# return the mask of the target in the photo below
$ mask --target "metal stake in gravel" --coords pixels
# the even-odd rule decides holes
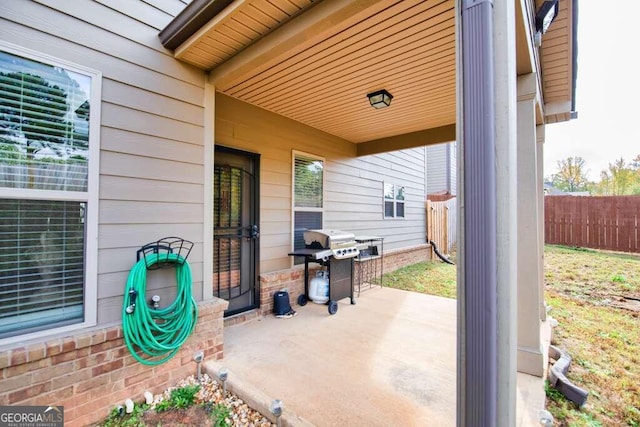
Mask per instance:
[[[223,388],[223,392],[225,396],[226,394],[226,383],[228,376],[228,369],[223,367],[219,370],[218,375],[219,378],[222,382]]]
[[[271,403],[270,406],[270,410],[272,414],[276,417],[276,425],[277,427],[281,427],[280,419],[283,409],[284,406],[282,401],[278,399],[274,399]]]

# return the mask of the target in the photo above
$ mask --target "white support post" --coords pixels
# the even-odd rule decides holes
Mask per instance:
[[[547,309],[544,292],[545,288],[544,277],[544,256],[545,234],[545,220],[544,197],[544,170],[543,166],[544,162],[545,125],[538,125],[536,129],[537,155],[536,158],[538,175],[537,182],[538,189],[537,193],[538,205],[538,251],[539,285],[539,308],[540,320],[544,322],[547,318]]]
[[[517,91],[515,2],[503,1],[494,1],[494,28],[493,37],[495,49],[494,62],[495,105],[496,115],[496,155],[497,243],[497,298],[498,368],[498,413],[496,426],[515,426],[516,419],[517,362],[516,358],[517,346],[517,238]]]
[[[543,375],[543,357],[541,349],[540,328],[540,289],[539,248],[538,167],[535,113],[536,101],[536,75],[532,73],[518,77],[517,130],[517,213],[518,223],[517,239],[518,267],[517,274],[518,292],[517,296],[518,318],[518,345],[517,364],[519,372],[539,376]]]

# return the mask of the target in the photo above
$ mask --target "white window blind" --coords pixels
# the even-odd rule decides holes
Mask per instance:
[[[303,234],[305,230],[322,228],[323,222],[323,188],[324,160],[316,157],[299,153],[294,153],[293,168],[294,181],[293,204],[294,232],[294,249],[300,249],[305,247],[304,238]],[[302,259],[296,259],[294,263],[301,263]]]
[[[316,158],[307,157],[297,154],[294,161],[294,190],[294,206],[297,208],[323,208],[323,179],[324,161]]]
[[[60,201],[43,201],[0,199],[0,331],[6,333],[19,328],[22,333],[39,325],[75,321],[82,318],[84,271],[84,221],[85,203]]]
[[[13,336],[85,321],[85,307],[87,212],[97,206],[89,206],[89,181],[91,97],[93,76],[3,49],[0,44],[0,338]]]

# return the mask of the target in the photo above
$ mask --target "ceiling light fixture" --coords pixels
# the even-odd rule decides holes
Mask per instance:
[[[391,101],[393,97],[389,92],[384,89],[378,91],[367,94],[369,101],[371,106],[377,109],[384,108],[390,106]]]

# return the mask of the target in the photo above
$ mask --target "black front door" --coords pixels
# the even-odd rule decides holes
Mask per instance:
[[[227,316],[259,307],[259,297],[256,287],[259,258],[258,178],[259,164],[259,155],[216,146],[214,166],[214,206],[213,295],[229,301],[229,306],[224,316]]]

